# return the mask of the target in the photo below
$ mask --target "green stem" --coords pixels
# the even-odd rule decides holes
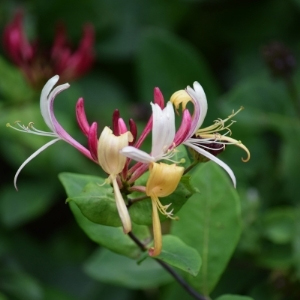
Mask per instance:
[[[196,162],[193,162],[190,166],[185,169],[183,175],[185,175],[187,173],[196,166],[199,162],[198,161],[194,161]]]
[[[127,197],[128,205],[127,203],[127,208],[128,208],[133,204],[135,203],[146,199],[150,197],[146,195],[144,196],[139,197],[132,199],[131,199]]]
[[[208,298],[207,298],[202,295],[201,295],[190,286],[186,281],[167,264],[163,261],[159,259],[154,259],[171,275],[172,275],[175,280],[195,299],[200,300],[208,300]],[[147,247],[131,232],[129,232],[128,235],[136,244],[143,252],[148,251]]]

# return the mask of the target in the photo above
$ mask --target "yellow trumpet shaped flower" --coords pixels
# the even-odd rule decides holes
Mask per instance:
[[[171,204],[166,205],[162,205],[158,197],[166,197],[173,193],[177,187],[182,176],[184,171],[184,168],[174,164],[170,165],[163,163],[151,163],[149,166],[149,172],[150,172],[146,187],[146,194],[151,197],[152,205],[153,234],[154,238],[154,247],[149,249],[149,256],[156,256],[160,254],[162,247],[162,237],[160,220],[158,211],[170,218],[174,218],[172,215],[172,211],[168,212],[167,210]]]

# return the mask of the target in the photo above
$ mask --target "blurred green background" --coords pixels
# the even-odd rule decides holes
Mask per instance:
[[[300,221],[299,194],[300,162],[299,157],[300,141],[299,84],[300,74],[298,65],[300,50],[300,0],[192,0],[178,1],[140,0],[4,1],[0,2],[0,26],[2,34],[7,23],[11,21],[17,9],[22,8],[24,12],[24,29],[30,40],[37,40],[47,50],[53,42],[56,22],[64,22],[71,43],[76,46],[82,34],[82,26],[87,22],[93,24],[96,33],[95,52],[96,58],[92,69],[86,75],[71,83],[71,87],[56,99],[55,110],[59,120],[73,136],[84,143],[85,139],[76,124],[75,103],[79,97],[84,97],[88,119],[99,122],[99,126],[110,125],[112,112],[118,107],[125,120],[132,116],[141,127],[149,116],[154,87],[159,86],[167,101],[173,92],[199,81],[205,90],[208,100],[208,113],[204,125],[209,125],[217,118],[226,118],[232,111],[244,106],[244,110],[234,118],[238,122],[232,126],[233,138],[240,139],[249,148],[252,158],[246,165],[239,158],[244,154],[238,148],[228,146],[220,158],[230,165],[237,177],[238,191],[241,197],[244,230],[240,242],[232,259],[213,294],[213,298],[226,292],[250,296],[258,300],[300,299]],[[0,68],[0,127],[1,179],[0,202],[0,299],[26,300],[53,299],[61,300],[102,299],[189,299],[184,291],[174,283],[162,279],[163,284],[134,289],[122,277],[110,272],[119,268],[115,260],[103,266],[103,277],[99,282],[89,271],[91,256],[99,247],[87,238],[77,225],[65,201],[66,195],[58,179],[59,172],[74,172],[92,175],[104,175],[100,169],[63,142],[57,143],[28,164],[19,176],[17,193],[13,185],[14,174],[23,161],[49,139],[27,135],[6,128],[5,123],[20,120],[26,125],[33,120],[37,128],[46,129],[39,112],[39,91],[32,89],[1,47]]]

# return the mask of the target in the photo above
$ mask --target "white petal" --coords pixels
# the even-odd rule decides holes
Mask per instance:
[[[44,87],[43,87],[40,98],[40,105],[41,113],[45,122],[51,131],[55,131],[54,130],[51,120],[48,105],[48,96],[50,92],[58,81],[60,76],[56,75],[55,76],[48,80]]]
[[[127,146],[120,150],[120,152],[121,154],[136,161],[144,163],[150,163],[155,161],[155,158],[143,151],[132,146]]]
[[[52,140],[44,145],[27,158],[22,164],[17,171],[14,178],[14,185],[17,191],[17,184],[16,186],[18,176],[21,171],[25,166],[28,163],[39,154],[47,148],[56,142],[60,140],[60,138],[59,138]]]
[[[230,177],[233,183],[234,187],[236,187],[236,180],[235,176],[233,172],[230,168],[229,166],[212,154],[201,148],[195,145],[190,141],[192,140],[187,140],[187,141],[182,144],[184,144],[189,147],[193,149],[197,152],[213,161],[223,168],[228,174]]]
[[[186,90],[187,90],[188,93],[192,98],[194,102],[195,108],[195,112],[193,117],[197,117],[193,119],[193,123],[191,127],[192,130],[193,128],[193,132],[190,134],[192,135],[194,134],[196,130],[200,128],[206,116],[208,108],[207,99],[204,91],[202,87],[198,82],[194,82],[193,87],[194,89],[188,86]]]
[[[64,131],[59,124],[55,117],[54,112],[54,102],[56,95],[60,93],[62,91],[70,87],[71,86],[67,83],[65,83],[54,88],[50,94],[49,95],[47,101],[47,108],[51,124],[52,127],[54,132],[56,132],[59,136],[61,135],[58,131],[60,128],[62,132],[63,131]]]
[[[175,115],[173,106],[171,102],[168,102],[166,107],[162,110],[158,104],[151,103],[153,114],[152,142],[152,146],[151,155],[154,157],[162,156],[168,149],[172,144],[174,140],[175,134]]]

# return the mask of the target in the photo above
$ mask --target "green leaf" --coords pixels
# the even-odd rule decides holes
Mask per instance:
[[[102,178],[95,176],[86,175],[69,173],[65,172],[66,173],[61,173],[59,174],[59,178],[63,185],[65,189],[68,196],[69,197],[73,197],[80,193],[82,191],[83,187],[89,183],[97,183],[101,182]]]
[[[84,217],[80,210],[75,203],[71,202],[69,205],[73,213],[78,224],[91,240],[115,252],[129,257],[136,258],[141,254],[141,250],[136,245],[128,236],[124,234],[121,227],[114,227],[106,226],[94,223]],[[72,197],[80,192],[85,185],[90,182],[93,183],[99,182],[100,177],[84,175],[68,173],[61,173],[59,177],[64,186],[69,197]],[[133,233],[141,240],[145,240],[149,239],[149,229],[145,226],[140,226],[133,223]]]
[[[19,300],[43,300],[43,291],[42,289],[36,280],[20,270],[16,270],[2,269],[0,272],[0,289],[3,291]]]
[[[187,280],[201,293],[207,295],[211,292],[218,281],[226,266],[237,244],[241,231],[240,205],[238,196],[228,177],[222,169],[213,162],[209,162],[201,165],[193,172],[191,180],[192,185],[199,190],[199,193],[193,195],[178,214],[180,221],[174,222],[171,233],[181,238],[183,242],[192,247],[197,249],[202,258],[202,266],[200,271],[196,277],[187,276]]]
[[[67,202],[74,201],[79,208],[84,216],[94,223],[110,226],[118,227],[122,226],[122,224],[118,213],[114,196],[113,190],[110,184],[105,183],[105,179],[99,178],[97,183],[93,182],[87,184],[78,195],[67,198]]]
[[[102,282],[125,286],[129,288],[138,289],[153,288],[170,282],[174,279],[153,259],[147,259],[142,264],[138,264],[133,260],[113,253],[105,249],[100,249],[95,252],[84,265],[84,269],[87,274],[93,278]]]
[[[295,234],[295,218],[296,220],[295,212],[295,208],[287,207],[277,207],[270,210],[265,213],[262,221],[263,223],[263,232],[266,237],[273,242],[279,244],[284,244],[288,243],[292,241]]]
[[[20,102],[24,103],[24,101],[32,100],[35,96],[34,92],[29,86],[26,82],[22,74],[19,70],[8,63],[0,56],[0,75],[1,79],[0,84],[0,92],[4,97],[12,102]]]
[[[194,192],[194,188],[190,185],[190,176],[183,176],[181,179],[179,184],[176,190],[168,197],[160,198],[161,203],[164,205],[173,204],[169,208],[175,215],[179,211],[189,198]],[[129,211],[132,221],[137,224],[144,225],[152,225],[152,205],[150,199],[146,199],[135,203],[130,207]],[[140,185],[145,186],[148,178],[148,172],[136,181],[136,185]],[[132,193],[129,197],[132,199],[141,196],[141,193]],[[160,214],[160,220],[163,221],[167,219],[166,216]]]
[[[147,101],[151,101],[152,94],[154,86],[160,86],[167,99],[175,92],[180,89],[184,89],[188,85],[192,85],[195,80],[199,81],[203,87],[209,99],[213,99],[217,97],[219,88],[213,77],[212,73],[205,58],[189,44],[185,41],[167,32],[155,30],[151,31],[145,31],[141,39],[137,62],[138,78],[140,83],[141,93],[142,99],[148,99]]]
[[[0,292],[0,300],[8,300],[8,299],[5,295]]]
[[[191,275],[195,276],[198,274],[201,264],[201,258],[198,252],[193,248],[187,245],[183,242],[178,237],[170,235],[163,235],[163,246],[162,251],[160,255],[155,257],[173,266],[191,274]]]
[[[227,294],[229,295],[223,295],[217,298],[216,300],[253,300],[253,298],[245,296],[233,295]]]
[[[98,224],[109,226],[118,227],[122,226],[117,210],[112,187],[108,184],[101,185],[106,181],[104,179],[99,177],[97,178],[93,177],[87,185],[83,186],[81,192],[77,194],[74,193],[67,201],[75,202],[81,211],[83,215],[91,221]],[[165,205],[172,203],[170,207],[174,212],[176,214],[192,194],[194,191],[190,183],[190,176],[183,176],[176,190],[170,196],[160,199],[162,204]],[[142,201],[137,202],[130,206],[129,213],[133,222],[140,225],[152,225],[152,208],[150,199],[145,199]],[[136,183],[136,185],[141,185],[145,186],[149,175],[146,172]],[[135,192],[129,196],[133,198],[141,196],[145,196],[145,194]],[[162,221],[166,220],[166,216],[160,215]]]

